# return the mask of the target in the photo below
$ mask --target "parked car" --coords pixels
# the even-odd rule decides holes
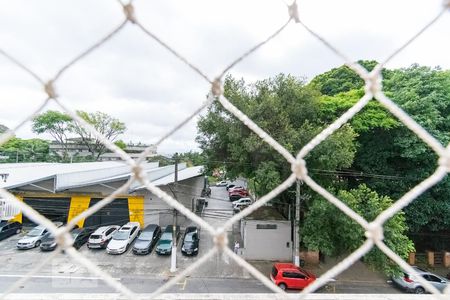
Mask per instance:
[[[233,207],[233,211],[237,213],[238,212],[244,209],[250,205],[246,203],[239,203],[234,206]]]
[[[14,221],[12,222],[1,222],[0,225],[0,241],[9,237],[13,235],[18,234],[22,231],[22,224],[19,222]]]
[[[138,237],[132,249],[133,253],[139,255],[137,254],[142,254],[144,255],[150,253],[158,241],[161,235],[161,229],[159,225],[155,224],[150,224],[143,229],[141,233]]]
[[[230,201],[235,201],[244,197],[248,197],[249,195],[248,191],[246,190],[236,190],[230,193],[229,192],[229,197]]]
[[[316,280],[316,276],[313,274],[300,267],[298,267],[291,263],[275,263],[272,269],[270,276],[271,280],[278,286],[283,290],[288,289],[303,289]]]
[[[44,226],[40,225],[35,227],[31,230],[22,238],[17,242],[16,247],[19,249],[29,249],[37,247],[39,247],[43,238],[49,231]],[[64,224],[61,222],[56,222],[54,223],[56,227],[60,227]]]
[[[238,204],[245,204],[250,205],[253,201],[252,199],[248,197],[243,197],[245,198],[241,198],[237,200],[233,201],[232,205],[235,206]]]
[[[217,186],[227,186],[228,182],[226,181],[219,181],[221,182],[217,182],[216,185]]]
[[[121,227],[120,229],[113,234],[112,238],[108,244],[106,249],[108,254],[121,254],[127,251],[130,245],[134,240],[137,236],[140,230],[140,224],[137,222],[129,222]]]
[[[117,225],[111,225],[109,226],[103,226],[99,228],[93,233],[90,235],[87,246],[91,249],[98,248],[106,248],[107,245],[111,239],[113,234],[121,227]]]
[[[72,237],[74,241],[72,246],[76,249],[78,249],[87,242],[88,242],[90,235],[94,232],[95,228],[87,227],[83,228],[77,228],[72,230],[71,233]]]
[[[230,190],[229,189],[234,187],[237,185],[233,183],[230,183],[226,185],[226,190]]]
[[[235,191],[240,190],[245,190],[245,188],[241,186],[235,186],[230,188],[229,187],[228,192],[229,194]]]
[[[53,251],[56,247],[57,246],[55,238],[53,234],[49,232],[47,232],[44,236],[41,241],[40,248],[41,251]]]
[[[168,225],[165,229],[156,247],[156,253],[160,255],[167,255],[171,254],[172,250],[173,240],[173,236],[174,234],[177,241],[180,234],[180,226],[176,226],[175,231],[175,235],[173,232],[173,225]]]
[[[392,279],[394,283],[399,287],[409,292],[413,292],[417,294],[421,294],[425,293],[425,289],[420,282],[418,282],[416,277],[411,274],[403,273],[399,276],[394,276]],[[449,283],[449,281],[445,278],[435,274],[427,271],[416,266],[413,266],[413,268],[418,274],[439,290],[442,291],[446,288]]]
[[[181,250],[182,254],[187,255],[197,255],[198,253],[200,236],[198,227],[194,226],[190,226],[186,228],[182,243],[182,247]]]

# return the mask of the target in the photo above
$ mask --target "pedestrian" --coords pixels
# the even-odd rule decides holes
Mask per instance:
[[[234,251],[237,255],[238,254],[240,246],[238,241],[236,239],[234,246]]]

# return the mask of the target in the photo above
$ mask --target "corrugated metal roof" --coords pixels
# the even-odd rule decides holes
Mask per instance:
[[[87,186],[123,180],[128,180],[132,174],[129,166],[119,161],[109,162],[75,163],[70,164],[52,163],[36,163],[0,164],[0,174],[4,173],[9,174],[6,182],[0,181],[0,188],[11,189],[38,183],[45,180],[54,178],[54,192]],[[162,167],[158,167],[159,163],[144,163],[142,166],[147,175],[148,180],[152,182],[156,185],[163,185],[174,182],[174,165]],[[185,163],[178,164],[178,180],[183,180],[201,175],[203,171],[203,166],[187,168]],[[144,188],[140,182],[134,182],[130,189],[132,191]]]

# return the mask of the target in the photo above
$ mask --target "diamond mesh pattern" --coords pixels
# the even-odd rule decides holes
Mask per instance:
[[[450,7],[450,1],[444,1],[442,9],[439,14],[373,70],[369,72],[360,65],[353,62],[317,33],[306,25],[299,16],[296,2],[288,6],[286,20],[275,32],[236,59],[212,80],[204,72],[143,25],[135,15],[132,1],[125,4],[119,1],[124,13],[124,21],[107,35],[77,56],[59,70],[52,79],[45,81],[13,56],[0,49],[0,54],[34,78],[41,84],[47,95],[42,104],[35,112],[27,116],[13,129],[0,136],[0,145],[6,142],[15,132],[52,102],[69,115],[97,138],[101,140],[107,148],[116,153],[128,164],[133,174],[130,180],[112,194],[71,220],[65,227],[57,228],[49,220],[5,190],[0,188],[0,196],[17,207],[32,220],[47,227],[56,237],[59,250],[63,249],[73,260],[101,278],[109,285],[129,299],[136,299],[137,295],[121,283],[99,268],[71,246],[71,238],[68,233],[78,221],[94,213],[112,201],[116,196],[125,192],[134,181],[139,181],[149,190],[188,218],[207,230],[214,242],[214,247],[201,258],[167,282],[152,294],[150,298],[158,296],[184,277],[203,264],[216,253],[229,257],[269,288],[276,293],[285,293],[266,277],[227,247],[226,229],[258,208],[262,206],[300,179],[364,228],[367,239],[359,248],[305,289],[297,297],[302,298],[318,289],[330,279],[342,272],[376,246],[407,272],[416,274],[410,266],[383,243],[383,224],[396,213],[428,189],[439,182],[450,170],[450,145],[446,148],[384,94],[381,82],[381,71],[384,65],[399,53],[440,18]],[[157,146],[172,135],[214,101],[219,101],[226,109],[240,120],[263,140],[277,151],[291,164],[292,174],[281,184],[258,201],[228,220],[220,228],[215,228],[186,208],[169,195],[148,181],[140,165],[151,150],[147,148],[137,161],[132,160],[126,153],[109,141],[83,120],[72,110],[60,101],[56,88],[59,78],[81,60],[99,48],[103,44],[114,37],[128,22],[136,25],[135,30],[141,30],[148,37],[159,44],[212,85],[208,99],[189,116],[166,133],[156,144]],[[295,157],[231,103],[224,95],[221,81],[225,73],[282,32],[288,26],[302,27],[320,41],[324,46],[343,59],[347,65],[365,81],[365,95],[351,108],[302,148]],[[309,177],[304,157],[323,141],[360,111],[372,98],[379,102],[428,145],[439,156],[438,167],[434,173],[407,193],[370,223],[355,212]],[[0,299],[15,291],[42,267],[50,262],[59,251],[55,251],[26,275],[1,294]],[[434,294],[436,298],[441,298],[440,292],[419,276],[418,279],[428,291]],[[448,287],[443,293],[450,294]]]

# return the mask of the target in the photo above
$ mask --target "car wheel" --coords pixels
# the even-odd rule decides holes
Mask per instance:
[[[41,243],[40,241],[36,241],[35,246],[35,247],[39,247]]]
[[[16,234],[18,234],[22,231],[21,230],[19,227],[16,231]]]
[[[285,285],[287,284],[281,283],[278,285],[282,290],[286,290],[287,286]]]
[[[414,291],[415,293],[416,294],[424,294],[425,292],[424,288],[422,287],[417,287],[417,289],[416,287]]]

